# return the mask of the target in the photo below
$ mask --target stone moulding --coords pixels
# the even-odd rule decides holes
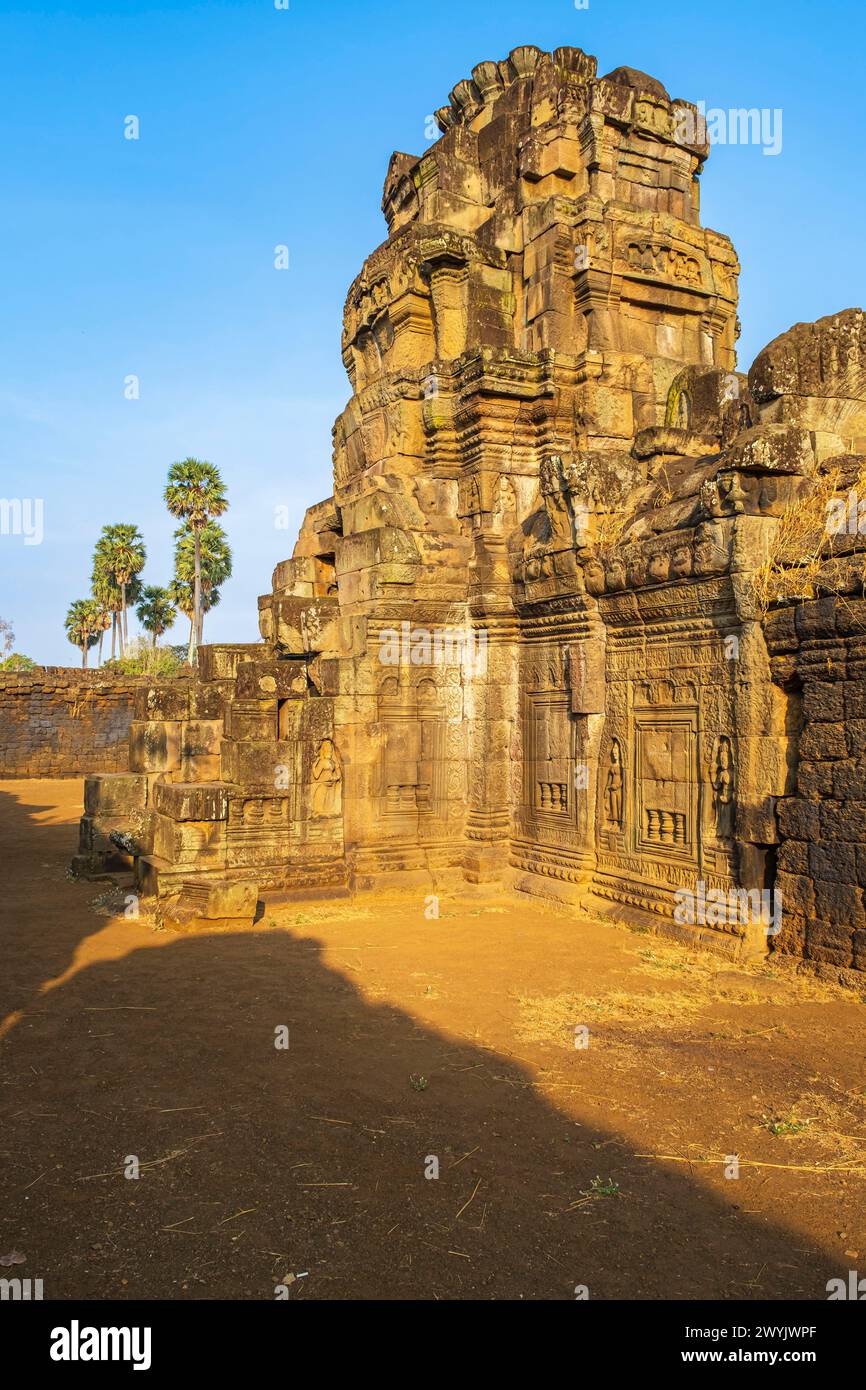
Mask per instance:
[[[866,449],[866,316],[857,308],[791,329],[766,347],[747,374],[736,367],[738,257],[728,238],[701,225],[699,177],[710,146],[683,133],[698,110],[643,72],[622,66],[599,78],[595,59],[573,47],[546,53],[529,44],[459,80],[436,117],[442,135],[421,154],[394,153],[381,200],[389,235],[367,259],[346,295],[341,348],[352,392],[333,429],[333,494],[307,511],[294,551],[277,568],[259,609],[261,643],[203,649],[198,679],[188,688],[155,687],[142,698],[130,743],[130,781],[89,783],[86,862],[97,865],[106,833],[133,826],[139,882],[161,901],[179,897],[186,882],[255,883],[264,895],[487,883],[645,921],[738,956],[776,951],[848,979],[866,968],[866,760],[861,539],[825,540],[821,506],[863,478]],[[680,921],[677,905],[701,885],[723,894],[780,892],[788,906],[773,936],[757,923]],[[486,641],[483,670],[440,639],[457,624]],[[383,632],[422,634],[385,662]]]

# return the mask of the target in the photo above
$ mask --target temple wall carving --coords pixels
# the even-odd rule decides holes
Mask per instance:
[[[831,543],[823,533],[823,502],[842,503],[866,467],[866,314],[854,308],[779,335],[744,373],[736,368],[738,258],[727,236],[701,226],[698,188],[710,146],[682,134],[697,110],[647,74],[623,67],[601,77],[590,54],[525,46],[474,68],[436,113],[441,137],[420,155],[393,154],[381,202],[389,232],[348,288],[341,346],[351,393],[333,428],[333,493],[307,510],[293,554],[278,565],[259,606],[260,644],[207,648],[182,710],[158,687],[131,742],[130,787],[99,781],[90,800],[117,824],[128,797],[130,851],[145,890],[169,900],[189,878],[254,876],[262,891],[329,891],[470,881],[552,896],[581,910],[629,914],[734,954],[793,953],[834,970],[864,969],[860,848],[866,853],[859,629],[842,630],[862,596],[864,543],[857,533]],[[787,926],[723,912],[721,902],[783,890],[792,906]],[[854,597],[825,635],[812,606],[838,593]],[[809,565],[791,551],[792,518],[810,518]],[[845,866],[845,893],[828,888],[833,852]],[[97,868],[105,845],[91,837],[80,864]],[[844,693],[819,667],[844,668]],[[820,719],[818,681],[834,717]]]

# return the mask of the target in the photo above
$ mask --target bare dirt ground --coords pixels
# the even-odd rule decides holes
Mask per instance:
[[[26,1262],[2,1274],[44,1279],[45,1298],[271,1298],[281,1282],[291,1298],[573,1298],[579,1284],[594,1298],[826,1299],[826,1280],[866,1264],[866,1070],[863,1000],[852,994],[764,967],[738,968],[641,933],[494,896],[442,898],[440,920],[425,919],[423,897],[280,907],[246,933],[177,936],[96,907],[106,885],[67,881],[81,782],[0,782],[0,1255],[23,1254]],[[725,1156],[739,1154],[740,1176],[725,1177]],[[589,1048],[575,1048],[575,1027],[589,1027]],[[123,1175],[131,1155],[141,1164],[138,1180]],[[288,1028],[288,1049],[274,1046],[279,1028]]]

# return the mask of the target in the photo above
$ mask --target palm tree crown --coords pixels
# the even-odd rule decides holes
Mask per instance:
[[[156,647],[157,639],[173,626],[176,616],[176,610],[168,590],[158,586],[147,586],[142,591],[136,610],[136,614],[144,630],[150,634],[152,639],[152,646]]]
[[[197,651],[202,639],[203,614],[202,537],[207,526],[224,513],[228,505],[224,486],[218,469],[208,461],[189,458],[171,465],[164,497],[169,512],[182,521],[192,537],[193,563],[193,614],[190,647],[190,659],[193,664],[197,661]]]
[[[98,639],[98,634],[102,629],[102,614],[98,603],[94,599],[74,601],[67,612],[64,626],[70,642],[82,651],[82,667],[87,668],[87,651],[95,645]]]
[[[183,602],[173,599],[191,620],[189,659],[192,664],[195,660],[196,648],[202,641],[204,614],[219,602],[219,586],[230,577],[232,570],[232,555],[225,532],[216,521],[210,520],[195,534],[186,526],[181,526],[175,533],[175,583],[178,593],[183,595]],[[196,575],[198,579],[200,607],[196,606]],[[185,607],[187,590],[191,596],[189,608]]]
[[[228,505],[223,482],[216,466],[207,461],[190,457],[171,466],[164,494],[166,506],[172,515],[186,522],[192,530],[201,530],[209,519],[218,517],[224,513]]]
[[[130,601],[135,601],[139,592],[138,576],[145,566],[146,551],[143,539],[137,527],[131,524],[120,523],[104,527],[95,549],[93,575],[94,593],[99,600],[105,600],[109,611],[119,614],[120,650],[123,655],[128,636],[127,608]],[[119,597],[119,603],[115,602],[112,590],[116,590]]]

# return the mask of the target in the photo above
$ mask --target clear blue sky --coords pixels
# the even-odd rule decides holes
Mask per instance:
[[[788,325],[864,302],[864,21],[861,4],[730,0],[722,5],[596,0],[580,11],[571,0],[401,0],[291,0],[288,12],[265,0],[200,4],[121,0],[19,5],[0,2],[0,126],[3,292],[0,344],[0,497],[44,498],[46,535],[40,547],[0,535],[0,615],[15,622],[18,649],[45,663],[76,663],[61,626],[70,600],[87,595],[92,546],[104,522],[135,521],[149,544],[145,582],[166,583],[171,577],[172,525],[160,501],[167,467],[188,454],[209,458],[223,470],[232,504],[227,519],[236,573],[206,627],[206,640],[256,640],[256,596],[269,589],[272,566],[289,554],[305,507],[331,493],[330,429],[349,392],[339,353],[343,295],[364,258],[384,237],[380,192],[391,150],[422,152],[427,117],[479,60],[504,57],[515,44],[577,45],[598,56],[600,73],[625,64],[651,72],[674,94],[715,107],[782,108],[783,148],[775,158],[755,146],[715,146],[702,178],[703,222],[731,235],[742,259],[740,367]],[[273,247],[290,247],[290,270],[274,270]],[[124,399],[124,378],[140,377],[140,400]],[[140,140],[123,138],[127,115],[140,117]],[[290,508],[291,530],[274,528],[275,507]],[[186,639],[183,619],[172,640]]]

